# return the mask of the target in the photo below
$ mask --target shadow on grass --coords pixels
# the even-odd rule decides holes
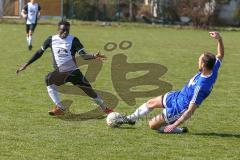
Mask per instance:
[[[88,112],[77,114],[69,112],[62,116],[58,116],[57,118],[58,118],[65,121],[85,121],[93,119],[103,119],[107,116],[105,116],[97,109],[93,110],[92,110]]]
[[[82,113],[78,113],[80,114],[73,113],[69,110],[71,105],[74,102],[70,100],[64,100],[63,102],[62,100],[62,104],[67,107],[66,108],[65,114],[61,116],[57,116],[56,118],[58,118],[62,120],[69,121],[84,121],[94,119],[104,119],[106,117],[103,112],[99,109],[98,108]]]
[[[121,126],[119,127],[109,127],[109,129],[118,130],[135,130],[136,128],[132,126]]]
[[[77,113],[72,113],[70,110],[70,108],[73,102],[72,100],[63,100],[62,103],[66,108],[65,114],[62,116],[57,116],[56,118],[67,121],[84,121],[94,119],[102,119],[106,117],[104,112],[101,111],[99,107],[96,107],[96,108],[83,113],[75,114]],[[95,90],[103,99],[105,101],[106,105],[113,109],[117,106],[119,101],[117,97],[110,93],[104,91],[96,90]],[[73,86],[63,85],[58,88],[60,92],[65,94],[83,96],[87,96],[82,90],[77,87]]]
[[[226,133],[216,133],[212,132],[210,133],[194,133],[191,135],[204,136],[208,137],[211,136],[224,137],[239,138],[240,138],[240,134],[236,134]]]
[[[136,129],[135,127],[131,126],[123,126],[116,128],[119,129],[124,129],[129,130],[127,129],[131,130]]]

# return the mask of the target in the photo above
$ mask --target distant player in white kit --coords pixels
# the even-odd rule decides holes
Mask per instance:
[[[202,54],[199,58],[198,65],[199,63],[199,72],[194,76],[189,81],[183,88],[182,90],[169,92],[164,95],[159,96],[155,98],[151,99],[138,108],[134,113],[128,116],[124,116],[118,119],[116,123],[123,124],[128,124],[132,125],[142,116],[146,115],[155,108],[163,108],[162,114],[158,115],[149,121],[149,127],[152,129],[158,130],[163,133],[182,133],[187,131],[187,128],[179,128],[178,126],[183,123],[192,116],[195,111],[200,105],[210,94],[212,90],[218,75],[218,71],[221,65],[224,55],[224,47],[222,39],[218,32],[209,32],[210,36],[218,41],[217,53],[215,56],[211,53],[207,52]]]
[[[95,54],[90,54],[86,53],[84,48],[82,44],[77,37],[75,37],[69,34],[70,30],[70,23],[66,21],[61,21],[58,25],[58,34],[48,37],[45,41],[42,46],[33,56],[28,62],[23,65],[17,70],[17,74],[24,70],[31,64],[41,57],[47,48],[51,48],[52,54],[54,71],[49,73],[46,77],[45,81],[47,86],[47,90],[50,97],[56,106],[53,109],[49,111],[49,115],[56,116],[63,115],[66,108],[65,107],[58,96],[57,87],[69,82],[83,90],[87,95],[93,99],[93,100],[100,108],[104,113],[108,114],[112,112],[112,109],[107,107],[103,100],[93,89],[88,81],[78,68],[77,66],[75,56],[77,52],[80,55],[86,60],[96,59],[103,60],[107,58],[99,53]]]
[[[29,0],[31,1],[27,3],[27,4],[23,9],[21,13],[22,17],[26,19],[26,31],[27,37],[28,49],[31,50],[32,48],[32,36],[35,29],[37,25],[37,21],[40,17],[40,12],[41,8],[39,4],[40,3],[35,3],[35,0]]]

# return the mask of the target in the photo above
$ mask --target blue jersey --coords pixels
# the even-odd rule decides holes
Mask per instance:
[[[209,97],[208,96],[211,92],[213,88],[213,86],[217,78],[219,68],[221,64],[221,61],[217,58],[212,72],[211,75],[207,76],[202,75],[199,71],[194,77],[190,79],[186,85],[184,86],[182,90],[178,91],[170,92],[165,95],[164,98],[163,102],[166,109],[167,115],[166,115],[168,118],[173,117],[171,118],[176,119],[177,118],[173,116],[179,117],[188,107],[190,103],[193,103],[199,106],[205,98]]]

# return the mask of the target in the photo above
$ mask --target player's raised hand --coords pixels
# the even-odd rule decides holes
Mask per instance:
[[[23,65],[17,69],[16,73],[18,76],[19,73],[27,68],[27,64],[25,64]]]
[[[213,31],[208,33],[211,35],[209,36],[215,39],[220,40],[221,38],[220,34],[218,33],[220,32]]]
[[[106,60],[108,58],[103,54],[101,54],[99,50],[98,52],[95,56],[95,59],[102,60]]]

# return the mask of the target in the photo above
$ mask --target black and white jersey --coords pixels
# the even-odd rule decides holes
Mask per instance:
[[[75,62],[75,54],[78,53],[86,53],[84,52],[80,52],[84,50],[84,49],[83,45],[80,43],[79,39],[71,35],[69,35],[64,39],[60,38],[60,36],[59,35],[55,35],[47,38],[41,48],[44,52],[48,47],[51,47],[53,59],[53,64],[54,68],[60,72],[65,72],[75,70],[77,69],[77,66]]]
[[[37,22],[37,20],[38,14],[41,9],[40,5],[38,4],[40,3],[33,3],[33,4],[29,2],[23,9],[27,15],[26,24],[36,24]]]

